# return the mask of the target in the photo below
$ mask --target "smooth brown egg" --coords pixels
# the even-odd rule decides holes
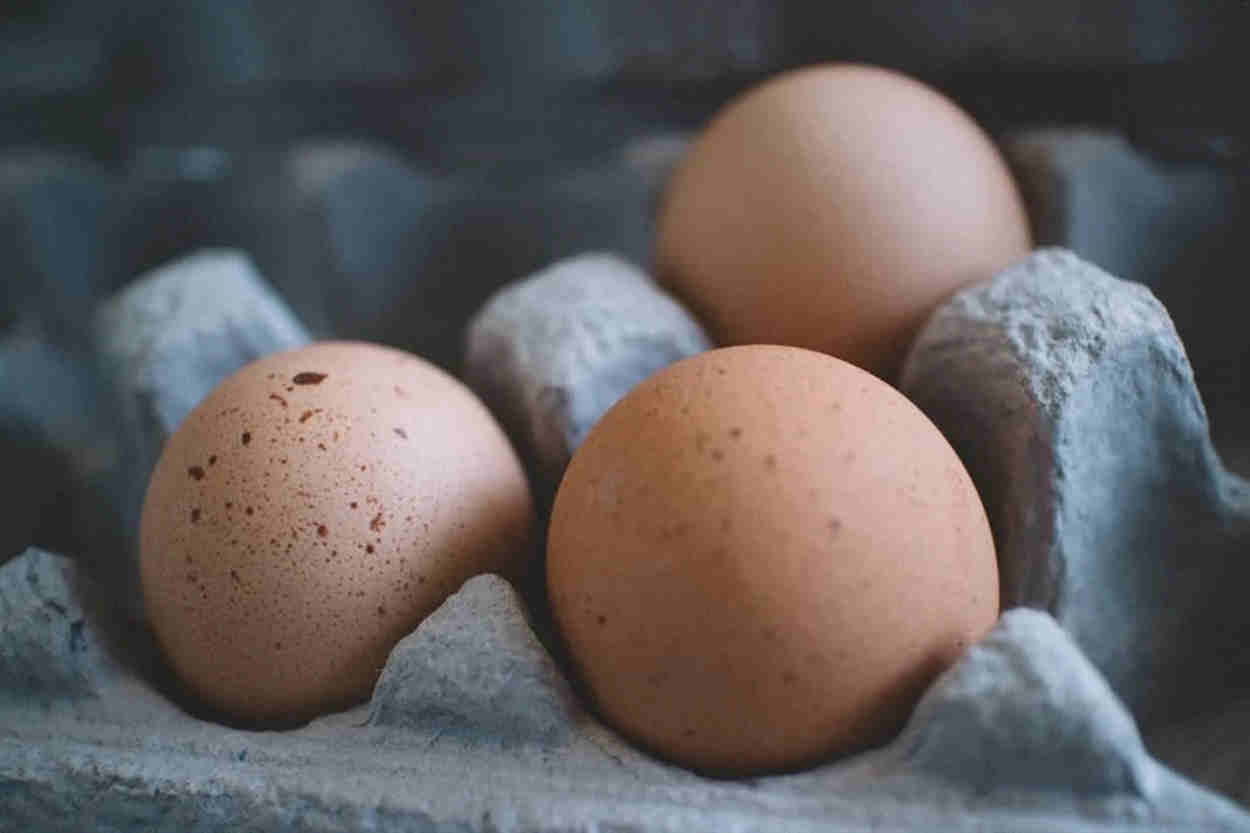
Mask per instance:
[[[484,406],[457,380],[409,353],[364,343],[327,342],[257,360],[225,380],[190,414],[168,442],[151,477],[141,520],[141,577],[147,610],[159,642],[181,680],[205,702],[242,719],[290,723],[367,698],[392,646],[473,574],[519,569],[528,552],[532,510],[527,484],[513,449]]]
[[[826,351],[893,381],[911,340],[931,310],[960,286],[988,278],[1030,250],[1027,215],[1008,169],[992,142],[966,114],[933,89],[900,74],[866,66],[833,64],[782,74],[732,101],[711,121],[673,177],[660,219],[656,255],[660,277],[699,314],[720,344],[779,343]]]
[[[975,488],[952,448],[919,410],[889,386],[862,370],[827,355],[791,347],[749,346],[715,350],[679,362],[645,380],[606,414],[576,452],[556,496],[548,539],[548,585],[555,618],[588,691],[609,723],[659,755],[698,770],[727,775],[791,769],[882,741],[898,728],[931,678],[992,626],[998,614],[998,577],[992,536]]]

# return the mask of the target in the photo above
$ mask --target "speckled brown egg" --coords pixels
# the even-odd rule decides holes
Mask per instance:
[[[527,484],[513,449],[484,406],[457,380],[415,356],[369,343],[325,342],[259,359],[226,379],[190,414],[167,443],[151,477],[141,518],[140,553],[144,599],[157,637],[179,678],[203,701],[240,719],[289,723],[352,704],[368,696],[392,646],[469,577],[485,571],[509,572],[520,567],[528,552],[532,510]]]
[[[847,363],[817,352],[788,347],[746,346],[714,350],[679,362],[645,380],[605,415],[577,451],[558,490],[549,530],[547,576],[554,616],[587,689],[605,718],[628,736],[664,757],[704,772],[735,774],[792,769],[885,740],[899,727],[931,678],[992,626],[998,614],[998,578],[993,542],[983,507],[965,469],[942,435],[917,408],[885,383]]]
[[[815,67],[784,74],[733,99],[711,122],[678,169],[668,189],[658,231],[657,260],[660,277],[699,315],[720,344],[777,343],[830,352],[892,382],[913,336],[933,308],[961,286],[989,278],[1030,250],[1028,218],[1008,168],[991,140],[965,112],[935,90],[901,74],[873,67],[842,64]]]

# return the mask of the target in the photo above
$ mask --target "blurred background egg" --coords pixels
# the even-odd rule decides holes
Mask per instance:
[[[367,698],[392,646],[471,576],[486,571],[517,573],[528,553],[532,508],[526,480],[512,448],[483,405],[453,377],[408,353],[365,343],[327,342],[258,359],[225,380],[188,416],[168,442],[151,477],[140,524],[141,576],[146,606],[159,642],[181,680],[204,702],[240,719],[292,723]]]
[[[733,99],[705,129],[671,182],[659,224],[656,256],[660,277],[701,316],[721,344],[779,343],[828,352],[893,381],[909,343],[929,312],[958,287],[991,277],[1030,249],[1029,219],[999,151],[968,115],[933,89],[896,72],[866,66],[830,64],[784,74]]]
[[[894,389],[852,365],[813,351],[779,346],[741,346],[710,351],[675,364],[645,380],[606,414],[576,453],[557,493],[548,537],[548,585],[554,616],[587,689],[606,719],[637,742],[674,762],[712,773],[738,774],[793,768],[882,741],[898,728],[933,676],[994,625],[998,612],[998,577],[992,536],[976,490],[953,450],[923,414]]]

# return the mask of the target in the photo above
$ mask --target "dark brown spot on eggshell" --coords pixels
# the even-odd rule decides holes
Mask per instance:
[[[304,371],[295,375],[292,380],[297,385],[318,385],[329,375],[325,373]]]

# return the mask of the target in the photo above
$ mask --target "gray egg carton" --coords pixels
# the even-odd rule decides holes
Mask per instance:
[[[32,546],[0,567],[0,830],[611,831],[1250,830],[1250,734],[1250,615],[1240,598],[1250,574],[1250,487],[1225,469],[1210,440],[1206,412],[1174,323],[1150,289],[1112,276],[1069,250],[1045,247],[994,279],[959,293],[937,310],[909,353],[900,386],[942,429],[967,465],[984,499],[998,542],[1005,611],[996,627],[931,685],[900,735],[883,747],[800,772],[737,780],[710,779],[651,757],[600,722],[555,660],[535,601],[495,575],[473,578],[394,648],[368,703],[285,732],[229,727],[179,695],[142,620],[133,559],[133,526],[146,475],[165,437],[216,381],[254,357],[307,342],[310,334],[245,253],[205,250],[145,275],[97,307],[87,355],[68,355],[21,328],[0,343],[0,418],[72,460],[69,520],[86,542],[74,560]],[[639,268],[613,254],[569,258],[498,291],[467,324],[464,376],[506,424],[545,504],[569,458],[599,415],[648,373],[711,345],[698,323]],[[1074,183],[1089,188],[1089,154],[1130,159],[1158,186],[1160,211],[1175,211],[1178,173],[1150,167],[1111,136],[1031,134],[1008,144],[1045,242],[1066,243],[1125,183],[1115,179],[1069,205]],[[630,192],[653,190],[681,143],[659,142],[634,148],[649,183]],[[1135,256],[1094,237],[1082,253],[1110,269]],[[73,411],[54,418],[19,393],[34,390]],[[347,154],[342,164],[378,164],[366,154]]]

